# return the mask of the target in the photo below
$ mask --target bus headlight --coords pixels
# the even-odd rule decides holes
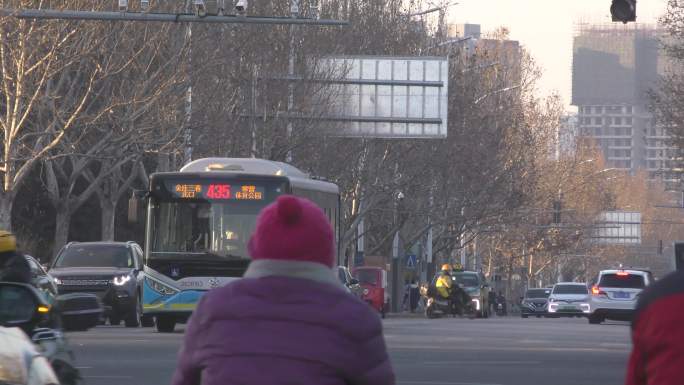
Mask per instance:
[[[171,295],[176,293],[180,291],[176,289],[159,281],[146,277],[145,279],[147,284],[155,291],[163,295]]]

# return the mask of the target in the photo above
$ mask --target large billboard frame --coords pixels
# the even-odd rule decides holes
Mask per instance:
[[[448,107],[448,75],[449,61],[447,57],[340,56],[319,59],[319,64],[335,75],[325,81],[331,88],[333,99],[331,113],[321,119],[338,122],[342,125],[335,135],[347,137],[402,138],[434,138],[441,139],[447,137]]]

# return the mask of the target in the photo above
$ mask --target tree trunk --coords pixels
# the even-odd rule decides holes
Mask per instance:
[[[0,230],[12,231],[11,217],[13,204],[13,197],[9,194],[2,194],[0,197]]]
[[[106,198],[104,199],[100,199],[101,213],[101,239],[104,241],[114,241],[115,237],[115,220],[116,202],[113,202]]]
[[[53,250],[53,254],[60,250],[68,241],[70,224],[71,218],[72,213],[70,211],[68,206],[59,204],[56,208],[56,212],[55,223],[56,224]]]

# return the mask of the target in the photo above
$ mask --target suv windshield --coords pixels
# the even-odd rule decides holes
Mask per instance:
[[[550,296],[551,290],[549,289],[531,289],[526,292],[525,297],[526,298],[547,298]]]
[[[644,277],[642,275],[630,274],[623,275],[613,274],[605,274],[600,277],[598,285],[599,287],[614,288],[624,288],[641,289],[645,287]]]
[[[131,253],[127,247],[122,245],[84,245],[75,245],[68,247],[59,255],[54,267],[60,268],[67,267],[107,267],[130,268],[134,267],[134,262]]]
[[[586,286],[582,285],[556,285],[553,290],[553,294],[588,294],[588,290]]]
[[[461,284],[466,287],[479,287],[479,279],[477,274],[471,273],[454,273],[453,276],[455,281],[459,284]]]

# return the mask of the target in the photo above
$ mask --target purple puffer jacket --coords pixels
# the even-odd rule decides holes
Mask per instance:
[[[379,385],[394,384],[394,374],[387,354],[379,316],[366,304],[346,292],[329,269],[313,263],[299,262],[296,274],[289,268],[281,269],[282,263],[261,260],[252,262],[244,278],[210,292],[203,297],[189,322],[172,385],[272,385],[276,384],[357,385]],[[306,266],[304,273],[300,266]]]

